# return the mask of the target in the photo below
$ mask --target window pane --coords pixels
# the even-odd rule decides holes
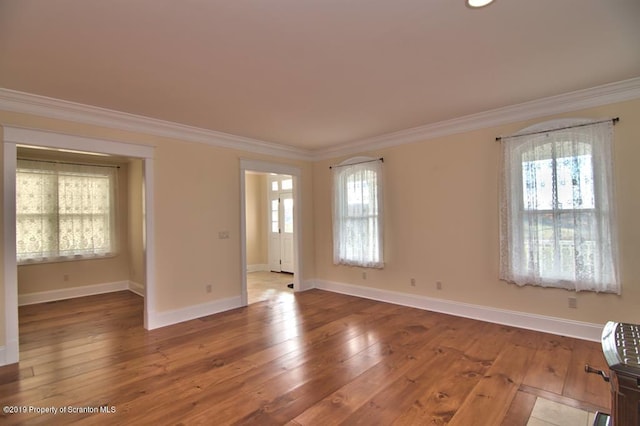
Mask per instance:
[[[54,164],[19,159],[16,177],[16,205],[17,257],[18,261],[45,259],[54,259],[62,257],[101,255],[115,251],[113,219],[114,202],[112,194],[116,170],[100,167]]]
[[[279,231],[279,201],[280,200],[276,199],[275,200],[271,200],[271,221],[272,223],[271,228],[271,232],[276,233],[280,232]]]
[[[293,233],[293,199],[289,198],[285,198],[283,201],[284,211],[284,233]]]
[[[591,156],[587,155],[581,155],[581,156],[565,157],[557,159],[557,187],[558,209],[591,209],[595,206],[593,182],[593,172]]]
[[[550,158],[545,160],[541,160],[527,161],[522,163],[523,185],[523,195],[524,208],[528,210],[549,210],[553,208],[553,162]]]
[[[284,179],[286,180],[282,180],[282,190],[291,190],[292,188],[292,179]]]
[[[335,200],[334,221],[334,263],[372,267],[383,267],[382,251],[379,228],[380,224],[378,190],[381,167],[381,163],[372,162],[350,166],[344,166],[334,173]]]
[[[278,191],[278,188],[279,186],[277,181],[273,181],[271,184],[271,190],[274,191]]]
[[[503,141],[504,179],[501,189],[503,195],[501,205],[505,214],[501,216],[501,230],[500,241],[501,251],[500,278],[521,285],[530,284],[580,290],[620,292],[616,267],[615,216],[611,177],[613,124],[608,120],[600,123],[582,124],[540,132],[526,133]]]

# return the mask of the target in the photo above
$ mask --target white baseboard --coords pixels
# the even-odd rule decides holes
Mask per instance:
[[[149,330],[167,326],[194,319],[223,312],[229,310],[241,307],[241,296],[232,297],[218,300],[169,311],[157,312],[150,312],[147,326]]]
[[[506,325],[526,329],[599,342],[601,337],[602,325],[540,315],[507,310],[429,297],[342,283],[323,280],[314,280],[314,288],[375,300],[473,319]]]
[[[247,265],[247,272],[249,273],[254,272],[267,271],[267,273],[270,269],[268,264],[254,264],[252,265]]]
[[[56,290],[33,293],[22,294],[18,295],[18,305],[21,306],[67,299],[86,296],[125,290],[129,290],[129,281],[119,281],[117,282],[105,283],[78,287],[74,287]]]
[[[145,286],[142,284],[136,282],[130,281],[128,283],[128,290],[142,297],[146,296],[145,295]]]
[[[316,281],[314,280],[302,280],[300,283],[300,290],[298,291],[306,291],[311,289],[316,288]]]
[[[3,366],[13,364],[19,362],[19,356],[18,341],[8,341],[4,346],[0,346],[0,367]]]

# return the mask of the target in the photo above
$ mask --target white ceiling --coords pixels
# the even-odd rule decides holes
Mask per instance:
[[[640,0],[500,0],[478,11],[465,7],[464,0],[225,0],[0,0],[0,87],[116,110],[269,142],[315,150],[352,143],[385,134],[510,105],[640,76]]]

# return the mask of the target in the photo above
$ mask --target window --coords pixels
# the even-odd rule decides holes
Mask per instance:
[[[564,288],[578,291],[583,290],[619,293],[613,188],[612,159],[612,145],[613,125],[611,121],[590,124],[572,121],[570,126],[565,122],[556,130],[537,132],[526,129],[519,135],[502,139],[503,171],[501,194],[501,279],[521,285],[528,284]],[[548,128],[550,123],[542,123]]]
[[[357,266],[380,268],[384,266],[383,260],[382,237],[382,187],[381,183],[382,167],[382,162],[378,160],[369,160],[355,164],[343,164],[333,168],[334,190],[334,206],[333,217],[334,239],[334,263]],[[359,159],[352,159],[354,162]]]
[[[16,214],[17,260],[20,264],[32,261],[48,261],[101,256],[115,253],[115,204],[116,168],[109,166],[95,166],[75,165],[33,160],[18,160],[16,172]]]

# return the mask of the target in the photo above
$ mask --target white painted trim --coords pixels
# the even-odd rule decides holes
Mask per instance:
[[[246,169],[243,165],[242,159],[240,162],[240,234],[241,250],[240,254],[241,258],[240,260],[241,270],[241,293],[240,300],[241,306],[248,306],[247,271],[247,247],[246,238],[247,240],[246,219]]]
[[[160,312],[156,312],[152,319],[154,320],[150,325],[150,329],[163,327],[219,313],[241,307],[242,305],[241,296],[236,296],[228,298],[221,299],[197,305],[193,305],[188,307],[174,310]]]
[[[129,281],[128,284],[128,290],[142,297],[146,296],[145,295],[145,286],[142,284],[133,281]]]
[[[74,135],[39,129],[27,128],[5,125],[4,128],[4,141],[17,144],[22,144],[26,143],[30,145],[54,148],[70,149],[79,151],[97,153],[112,155],[122,155],[123,152],[127,152],[127,156],[139,158],[153,158],[154,152],[154,147],[145,145],[140,145]]]
[[[268,264],[254,264],[252,265],[247,265],[247,273],[256,272],[269,271],[270,269]]]
[[[581,90],[522,103],[416,127],[323,149],[314,152],[314,161],[322,160],[392,147],[480,129],[544,117],[640,98],[640,77],[630,79]]]
[[[143,210],[143,224],[145,240],[144,248],[145,262],[144,311],[144,328],[148,330],[152,330],[151,324],[155,322],[154,318],[156,303],[156,278],[155,255],[156,250],[155,241],[155,228],[154,201],[155,197],[154,162],[153,158],[145,158],[143,164],[143,195],[144,199]]]
[[[15,207],[16,193],[16,179],[17,149],[15,143],[4,143],[3,152],[3,169],[4,173],[3,204],[4,221],[3,225],[4,235],[4,305],[5,339],[4,364],[11,364],[19,361],[19,350],[18,346],[19,334],[17,276],[16,245],[16,211]]]
[[[15,198],[16,148],[17,143],[87,151],[95,150],[98,152],[143,159],[145,173],[145,229],[146,233],[145,270],[146,282],[144,304],[145,328],[149,329],[146,323],[153,323],[153,310],[155,306],[155,233],[153,208],[154,204],[154,182],[153,163],[154,147],[67,135],[35,129],[30,129],[3,124],[3,148],[4,154],[3,163],[4,183],[3,192],[4,214],[4,247],[5,329],[5,361],[9,363],[18,362],[19,357],[18,336],[18,307],[15,227]],[[47,143],[46,135],[51,135],[51,144]]]
[[[305,291],[310,290],[314,288],[316,288],[316,281],[314,280],[302,280],[301,283],[300,291]]]
[[[526,329],[599,342],[601,337],[603,325],[576,321],[560,318],[501,309],[405,293],[323,280],[315,280],[314,288],[395,304],[462,317]]]
[[[76,287],[72,287],[47,291],[23,294],[19,294],[18,299],[18,305],[21,306],[55,301],[106,293],[129,290],[129,281],[119,281],[117,282],[105,283]]]
[[[18,361],[17,356],[13,356],[14,353],[18,353],[18,341],[12,341],[11,343],[4,346],[0,346],[0,367],[3,366],[17,363]]]
[[[83,104],[56,99],[7,89],[0,88],[0,109],[13,112],[23,113],[122,130],[135,132],[228,148],[269,155],[300,160],[311,160],[310,151],[294,147],[277,144],[220,132],[117,111]]]

